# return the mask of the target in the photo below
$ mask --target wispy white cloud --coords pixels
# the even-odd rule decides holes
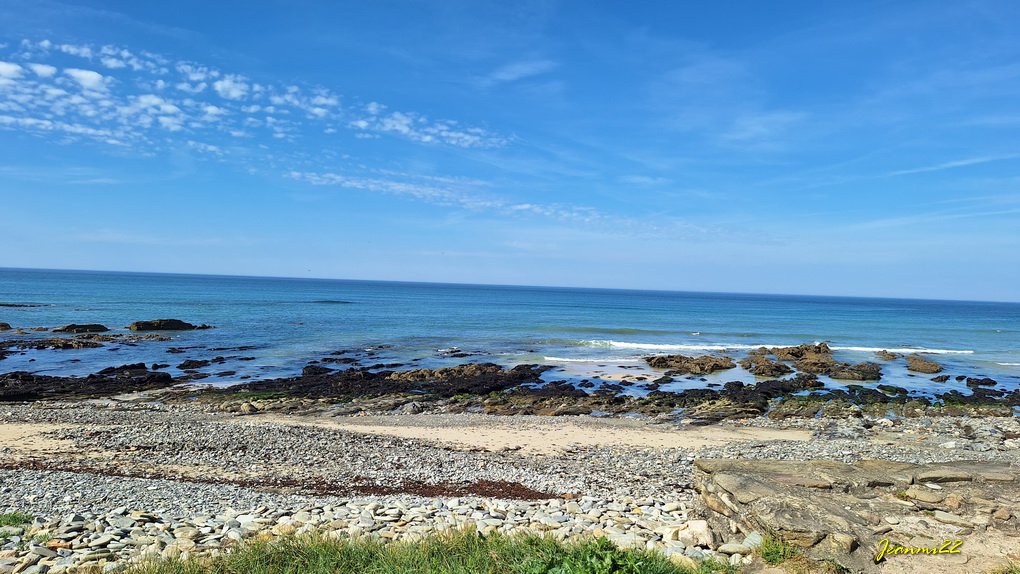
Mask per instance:
[[[62,44],[55,47],[57,50],[66,54],[77,56],[87,59],[91,59],[93,55],[92,47],[67,44]],[[49,47],[48,41],[44,47]]]
[[[212,144],[190,140],[188,140],[186,145],[198,151],[217,156],[222,156],[224,152],[220,147]]]
[[[36,75],[42,78],[49,78],[55,75],[58,69],[54,66],[36,63],[31,63],[27,65]]]
[[[220,96],[229,100],[240,100],[246,98],[251,87],[243,76],[230,74],[213,83],[213,88]]]
[[[400,135],[409,140],[429,144],[445,144],[468,148],[485,148],[500,147],[509,143],[510,139],[476,127],[462,127],[456,121],[448,120],[433,121],[417,113],[396,111],[385,114],[385,107],[375,103],[371,103],[364,107],[364,113],[348,123],[349,127],[366,132]]]
[[[19,44],[10,61],[0,61],[0,109],[7,117],[4,129],[22,129],[42,134],[76,131],[77,135],[100,134],[96,139],[122,144],[126,141],[144,142],[149,150],[161,140],[171,145],[186,145],[186,139],[166,140],[168,132],[187,134],[196,142],[219,136],[252,138],[261,134],[278,141],[295,141],[304,133],[335,134],[345,125],[357,139],[393,136],[422,144],[485,148],[502,146],[511,140],[481,128],[463,125],[455,120],[436,120],[414,111],[388,111],[383,104],[373,103],[356,108],[345,108],[339,95],[324,87],[262,84],[241,73],[226,72],[192,61],[173,62],[158,54],[108,45],[102,46],[54,42],[50,40],[24,40]],[[201,139],[194,137],[200,132],[207,132]],[[78,63],[64,63],[78,57]]]
[[[113,145],[125,145],[125,143],[117,138],[115,132],[111,130],[99,129],[76,123],[44,119],[17,117],[6,115],[0,115],[0,128],[22,128],[47,132],[52,132],[78,136],[85,136],[100,140]]]
[[[845,226],[849,229],[859,230],[870,229],[903,227],[921,225],[929,225],[947,221],[971,219],[987,219],[1020,214],[1020,208],[1005,208],[1007,209],[984,210],[946,210],[917,213],[907,215],[874,219]]]
[[[784,111],[771,111],[759,113],[746,113],[739,116],[735,119],[729,129],[723,132],[720,137],[724,141],[729,143],[748,144],[761,143],[770,144],[792,127],[806,118],[806,113]]]
[[[79,234],[74,238],[80,242],[169,247],[221,247],[234,244],[250,242],[243,240],[230,240],[220,237],[191,237],[150,235],[112,229],[102,229]]]
[[[637,230],[656,233],[662,230],[647,222],[607,215],[592,207],[557,203],[546,203],[530,201],[517,201],[490,193],[485,189],[489,185],[478,180],[437,176],[423,176],[385,172],[367,176],[333,172],[292,171],[286,174],[288,178],[318,186],[326,186],[407,197],[437,205],[455,207],[472,211],[508,216],[528,217],[533,216],[578,224],[601,225],[612,228],[619,233]]]
[[[23,68],[19,65],[15,63],[0,61],[0,78],[5,78],[12,79],[20,77],[23,72]]]
[[[887,175],[891,177],[949,170],[995,162],[1020,158],[1020,154],[1006,154],[1008,155],[987,156],[968,158],[944,162],[931,165],[889,172]]]
[[[626,175],[618,177],[618,182],[629,185],[646,186],[655,186],[668,184],[673,182],[668,178],[656,176],[640,175]]]
[[[515,82],[528,78],[549,73],[558,67],[557,63],[553,61],[544,59],[537,60],[527,60],[510,63],[500,67],[494,70],[480,79],[479,84],[483,87],[491,87],[499,84]]]
[[[78,83],[83,88],[87,90],[101,91],[105,91],[107,87],[108,78],[99,73],[92,70],[73,68],[68,68],[63,71]]]

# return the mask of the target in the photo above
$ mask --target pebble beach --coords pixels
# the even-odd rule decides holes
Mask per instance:
[[[874,459],[920,464],[974,461],[1020,467],[1020,425],[1015,418],[853,419],[797,419],[782,422],[761,418],[701,427],[648,420],[454,414],[339,416],[326,410],[290,416],[226,413],[198,404],[163,404],[141,400],[103,400],[72,403],[55,401],[3,405],[0,415],[5,440],[0,475],[0,511],[32,514],[31,525],[4,528],[0,572],[71,572],[91,566],[110,573],[140,559],[215,554],[247,539],[314,532],[330,536],[373,536],[396,541],[457,528],[512,534],[537,533],[561,539],[602,535],[622,547],[656,549],[686,562],[715,557],[748,567],[761,533],[721,530],[706,520],[711,513],[699,497],[694,470],[696,460],[823,460],[848,463]],[[665,436],[674,437],[674,443],[640,447],[642,436],[651,444]]]

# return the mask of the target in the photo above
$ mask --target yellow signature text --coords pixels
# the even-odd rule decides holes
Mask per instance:
[[[889,539],[882,539],[879,543],[879,549],[875,557],[875,563],[880,562],[887,557],[903,555],[918,555],[957,554],[961,553],[960,548],[964,542],[958,539],[952,540],[944,540],[942,545],[938,546],[924,547],[910,547],[899,545],[895,543],[890,543]]]

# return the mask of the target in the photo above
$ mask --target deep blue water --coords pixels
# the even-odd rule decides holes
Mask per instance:
[[[15,354],[0,362],[0,372],[27,370],[56,374],[86,374],[111,365],[135,362],[176,364],[187,358],[254,356],[252,361],[231,360],[207,371],[235,370],[237,375],[207,380],[229,382],[246,376],[262,378],[295,374],[309,361],[343,349],[391,346],[379,351],[379,361],[429,366],[485,360],[506,364],[546,363],[558,366],[548,378],[579,378],[597,371],[619,371],[621,367],[641,367],[640,356],[658,352],[697,354],[719,351],[738,357],[749,348],[826,341],[846,360],[874,360],[874,350],[923,349],[947,367],[947,373],[991,376],[1010,389],[1020,385],[1020,304],[1006,303],[495,286],[41,270],[0,269],[0,304],[30,304],[34,307],[0,307],[0,320],[16,327],[54,327],[69,323],[102,323],[121,333],[132,320],[171,318],[214,325],[216,329],[175,333],[173,342],[148,342],[77,351],[37,351]],[[917,388],[956,388],[953,383],[936,385],[923,376],[910,376],[900,364],[884,364],[885,381]],[[738,369],[711,376],[710,381],[754,380]],[[454,347],[477,355],[452,360],[438,350]],[[255,346],[247,351],[210,351],[214,348]],[[193,347],[183,354],[167,354],[168,347]],[[43,337],[51,334],[31,332],[30,337]]]

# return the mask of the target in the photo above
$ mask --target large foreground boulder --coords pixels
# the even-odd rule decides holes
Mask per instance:
[[[986,462],[956,462],[920,465],[882,460],[864,460],[851,464],[826,460],[801,461],[696,459],[694,482],[716,533],[729,533],[731,525],[741,532],[730,537],[736,542],[753,532],[765,532],[798,549],[811,560],[834,562],[851,572],[879,572],[874,560],[885,539],[893,546],[924,547],[941,545],[943,540],[962,539],[973,531],[981,531],[981,539],[1013,540],[1020,535],[1020,519],[1013,510],[1020,494],[1020,471],[1006,464]],[[930,571],[953,571],[944,556],[931,556]]]

